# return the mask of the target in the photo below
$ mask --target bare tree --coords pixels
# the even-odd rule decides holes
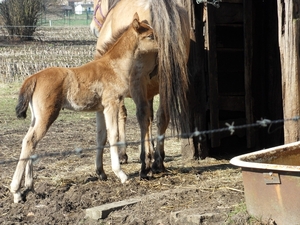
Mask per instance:
[[[0,5],[0,15],[1,15],[7,30],[10,36],[17,38],[31,40],[32,36],[35,31],[37,23],[41,10],[44,6],[43,5],[44,0],[4,0]]]

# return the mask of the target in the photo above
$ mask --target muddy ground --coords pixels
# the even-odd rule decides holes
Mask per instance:
[[[109,153],[108,148],[105,152],[105,167],[108,177],[107,181],[99,181],[94,170],[95,144],[95,119],[92,114],[80,114],[80,119],[68,120],[59,118],[52,126],[44,139],[40,142],[36,153],[40,155],[34,166],[34,176],[35,188],[34,192],[29,192],[24,202],[17,204],[13,203],[13,198],[8,188],[17,162],[0,164],[0,224],[162,224],[194,224],[181,215],[174,217],[174,212],[185,210],[187,214],[198,215],[196,224],[263,224],[247,215],[244,197],[241,170],[229,164],[230,155],[221,155],[211,156],[203,160],[193,160],[183,161],[181,157],[180,140],[173,138],[166,140],[166,164],[167,172],[155,175],[153,180],[147,181],[139,179],[139,147],[134,144],[129,144],[127,148],[129,157],[129,163],[121,166],[130,178],[127,184],[122,184],[111,171]],[[0,161],[18,160],[20,152],[21,142],[29,124],[29,120],[22,122],[17,129],[11,128],[9,119],[2,114],[0,136]],[[141,197],[141,202],[110,213],[107,218],[96,221],[86,217],[86,209],[108,203],[134,198]],[[127,138],[128,142],[138,140],[139,133],[135,116],[129,115],[127,126]],[[71,154],[63,155],[64,152],[72,151],[77,148],[83,148],[83,153],[79,155]],[[62,153],[62,155],[49,157],[41,157],[46,153]],[[75,114],[67,112],[67,117],[71,117]]]

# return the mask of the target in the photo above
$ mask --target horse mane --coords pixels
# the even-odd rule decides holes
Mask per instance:
[[[115,5],[121,0],[112,0],[108,1],[108,14],[110,10],[115,7]]]
[[[105,43],[104,44],[102,49],[97,49],[96,53],[95,54],[94,59],[98,59],[102,57],[115,43],[121,36],[129,27],[130,26],[127,26],[122,28],[111,37],[110,40]]]

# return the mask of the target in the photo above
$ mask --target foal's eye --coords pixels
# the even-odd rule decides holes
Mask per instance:
[[[150,39],[154,39],[154,37],[153,33],[151,34],[149,34],[148,37]]]

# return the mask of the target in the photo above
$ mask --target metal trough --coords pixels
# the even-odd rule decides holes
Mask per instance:
[[[249,214],[265,222],[272,218],[278,225],[300,225],[300,142],[296,142],[294,143],[288,144],[250,153],[235,157],[230,160],[231,164],[241,167],[244,187],[247,210]]]

